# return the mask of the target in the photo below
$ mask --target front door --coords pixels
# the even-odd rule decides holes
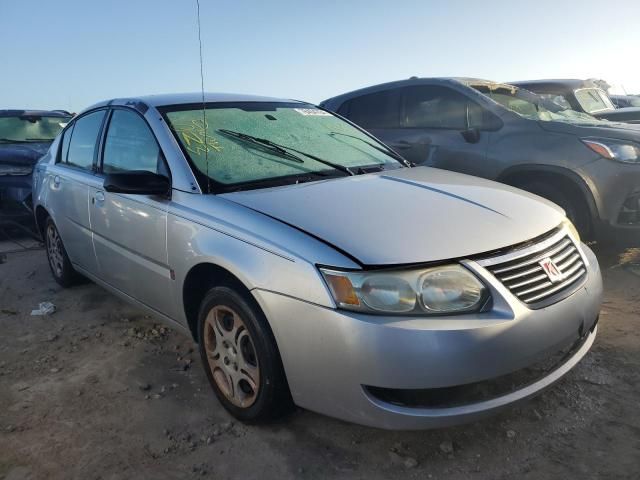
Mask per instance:
[[[171,276],[167,261],[166,229],[169,199],[159,196],[124,194],[106,192],[101,186],[91,187],[89,193],[89,206],[95,251],[100,271],[100,278],[119,290],[152,308],[173,318],[174,306],[170,299]],[[169,175],[163,156],[152,132],[142,117],[133,110],[119,108],[112,111],[105,137],[100,170],[102,175],[142,170]]]
[[[486,162],[489,135],[481,130],[482,118],[482,108],[462,94],[448,87],[429,85],[418,85],[400,89],[401,105],[401,113],[400,128],[390,133],[388,143],[407,158],[417,164],[461,172],[479,176],[486,168]]]

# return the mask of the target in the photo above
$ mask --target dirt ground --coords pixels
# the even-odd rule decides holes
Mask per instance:
[[[135,478],[314,479],[337,478],[385,479],[389,478],[452,479],[635,479],[640,478],[640,250],[601,256],[606,292],[598,337],[590,354],[560,383],[536,399],[481,422],[449,429],[414,432],[387,432],[349,424],[303,410],[274,425],[251,427],[233,421],[213,397],[191,339],[168,329],[91,283],[63,291],[52,279],[42,249],[0,255],[0,479],[108,479]],[[42,300],[55,303],[58,312],[48,317],[29,316]]]

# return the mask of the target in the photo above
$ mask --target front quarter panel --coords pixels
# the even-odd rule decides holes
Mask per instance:
[[[174,191],[174,200],[169,211],[167,230],[168,262],[175,275],[175,300],[179,306],[184,304],[182,287],[190,270],[199,264],[212,264],[222,267],[238,278],[249,290],[258,289],[274,292],[326,307],[335,307],[334,303],[315,265],[322,264],[345,268],[360,268],[358,265],[329,246],[295,229],[259,213],[219,197],[209,195],[189,194]],[[178,320],[186,322],[184,309],[180,309],[182,315]]]

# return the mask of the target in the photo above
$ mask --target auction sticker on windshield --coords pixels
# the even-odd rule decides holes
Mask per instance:
[[[331,116],[331,114],[325,111],[319,109],[309,108],[295,108],[294,110],[299,113],[306,116]]]

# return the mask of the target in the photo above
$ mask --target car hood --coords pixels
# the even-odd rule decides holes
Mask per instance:
[[[539,121],[538,123],[542,129],[553,132],[565,133],[585,137],[591,137],[596,136],[620,139],[636,141],[640,141],[640,125],[602,120],[593,124],[586,124],[550,121]]]
[[[469,176],[427,167],[417,167],[289,186],[224,194],[225,198],[286,223],[326,242],[346,253],[364,265],[386,265],[420,263],[464,257],[506,247],[532,239],[558,226],[564,218],[563,210],[553,204],[534,195],[508,186]]]
[[[0,164],[27,165],[35,165],[40,158],[45,155],[51,143],[51,142],[36,142],[32,143],[4,143],[0,144]]]
[[[630,121],[636,121],[640,120],[640,107],[625,107],[594,114],[595,118],[606,119],[612,121],[617,121],[621,122]]]

